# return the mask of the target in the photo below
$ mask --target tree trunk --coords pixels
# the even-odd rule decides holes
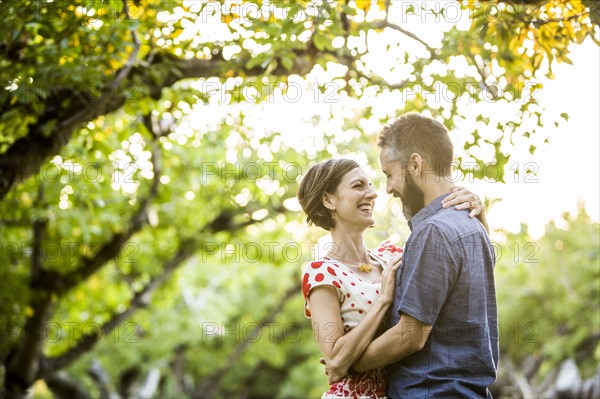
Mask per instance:
[[[30,392],[30,388],[38,377],[43,346],[47,335],[53,334],[48,323],[53,313],[55,302],[49,298],[49,294],[45,292],[41,292],[36,295],[31,304],[33,311],[33,315],[28,319],[20,336],[20,342],[11,356],[6,365],[5,383],[4,385],[5,393],[8,398],[21,399],[29,398]]]
[[[65,372],[63,370],[46,377],[44,380],[49,388],[57,399],[91,399],[91,397],[85,388]]]

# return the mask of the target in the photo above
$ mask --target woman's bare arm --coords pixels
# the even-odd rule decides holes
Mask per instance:
[[[309,295],[309,307],[310,305],[313,331],[328,368],[335,370],[338,375],[345,375],[350,367],[361,355],[372,340],[392,301],[395,285],[395,276],[400,264],[401,257],[396,257],[384,271],[382,277],[382,287],[380,295],[373,300],[373,306],[365,315],[359,324],[349,332],[345,333],[343,325],[337,292],[333,286],[319,286],[312,289]]]

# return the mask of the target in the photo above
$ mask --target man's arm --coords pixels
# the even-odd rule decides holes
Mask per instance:
[[[397,362],[405,357],[422,349],[430,334],[432,326],[423,323],[406,313],[402,313],[399,323],[387,331],[369,344],[359,359],[353,364],[352,369],[359,372],[382,367]],[[346,369],[337,368],[327,364],[326,371],[330,385],[341,380],[346,374]]]
[[[383,367],[396,362],[423,348],[431,332],[432,326],[428,325],[405,313],[402,313],[399,323],[394,326],[369,344],[365,351],[353,366],[354,370],[359,371],[363,371]]]

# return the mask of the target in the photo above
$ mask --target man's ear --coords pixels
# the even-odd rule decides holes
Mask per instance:
[[[413,153],[410,157],[407,169],[408,173],[412,175],[418,176],[422,174],[425,169],[425,161],[419,153]]]
[[[325,193],[323,196],[322,201],[323,205],[330,211],[334,211],[336,207],[336,199],[333,195],[329,193]]]

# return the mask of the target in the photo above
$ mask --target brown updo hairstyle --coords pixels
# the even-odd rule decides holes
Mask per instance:
[[[335,226],[335,221],[331,215],[330,211],[324,206],[322,200],[326,193],[333,194],[335,193],[343,177],[350,171],[358,167],[358,163],[352,160],[346,159],[331,159],[316,164],[310,168],[302,180],[297,193],[297,197],[301,206],[307,217],[307,223],[316,225],[328,231]]]

